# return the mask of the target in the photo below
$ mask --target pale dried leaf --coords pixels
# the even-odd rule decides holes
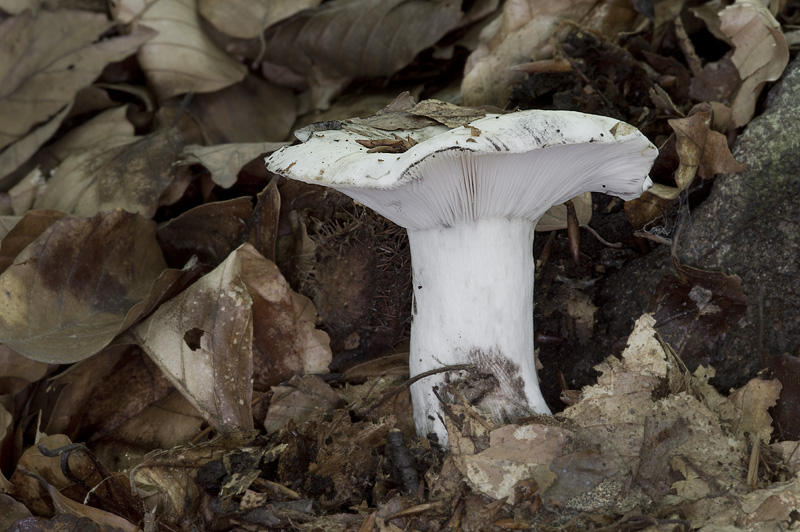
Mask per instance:
[[[740,440],[745,440],[747,434],[758,437],[764,443],[769,443],[773,432],[772,425],[773,421],[768,411],[777,403],[782,387],[779,379],[766,380],[752,379],[743,387],[732,392],[728,399],[737,409],[737,415],[732,424],[731,430]]]
[[[461,3],[447,0],[424,1],[414,0],[389,0],[378,2],[371,0],[338,0],[322,4],[319,8],[300,13],[269,28],[266,35],[265,61],[282,67],[303,78],[311,88],[312,100],[317,109],[325,110],[335,95],[354,78],[363,77],[389,76],[409,64],[419,52],[431,46],[459,23],[462,17]]]
[[[71,104],[67,104],[64,108],[44,123],[33,128],[27,135],[13,143],[0,153],[0,188],[4,189],[17,182],[13,172],[32,156],[57,130],[70,111]]]
[[[45,180],[38,166],[13,187],[8,191],[12,206],[15,215],[21,216],[31,209],[36,198],[45,184]]]
[[[159,0],[155,2],[144,0],[123,0],[112,3],[116,20],[124,24],[134,23],[135,28],[144,26],[156,30],[159,34],[139,49],[138,59],[159,100],[190,92],[212,92],[241,81],[247,73],[247,67],[231,58],[214,43],[202,29],[200,18],[195,0]]]
[[[535,230],[540,232],[567,229],[567,207],[563,204],[552,206],[542,217],[537,223]],[[591,192],[587,192],[571,200],[574,205],[579,225],[588,225],[592,216],[592,199]]]
[[[254,39],[266,28],[303,10],[313,8],[320,4],[322,0],[199,0],[199,9],[202,16],[218,29],[229,36],[244,39]]]
[[[242,260],[243,248],[239,248],[224,262],[175,298],[163,304],[146,320],[132,329],[131,333],[137,342],[158,365],[178,389],[201,413],[212,426],[226,432],[239,429],[253,429],[251,411],[253,358],[252,349],[253,322],[251,297],[242,278]]]
[[[13,425],[13,415],[0,403],[0,441],[4,441],[9,434],[9,430]]]
[[[0,292],[6,295],[0,299],[0,341],[25,356],[45,362],[66,363],[83,359],[101,350],[119,333],[129,311],[147,297],[153,282],[166,267],[155,237],[155,224],[136,215],[122,211],[113,211],[90,218],[61,218],[44,230],[36,240],[22,250],[12,263],[0,276]]]
[[[742,126],[748,123],[754,114],[756,102],[763,86],[768,81],[778,80],[788,63],[789,55],[788,46],[779,24],[767,8],[760,1],[738,0],[720,12],[721,29],[733,42],[735,49],[732,59],[743,81],[732,103],[732,116],[734,127]]]
[[[141,30],[127,36],[103,40],[97,39],[113,25],[104,15],[89,12],[64,10],[56,11],[39,10],[8,18],[0,24],[0,60],[0,121],[3,125],[0,135],[0,149],[24,137],[37,125],[49,120],[71,102],[78,90],[91,84],[107,64],[124,58],[135,52],[141,44],[153,36],[153,31]]]
[[[211,174],[212,180],[221,187],[228,188],[235,185],[238,173],[244,165],[264,154],[270,153],[289,143],[283,142],[264,142],[260,143],[250,143],[220,144],[212,146],[205,146],[191,145],[185,146],[180,156],[183,163],[194,164],[202,164]]]
[[[161,195],[173,181],[175,173],[174,163],[184,143],[194,139],[194,132],[187,129],[188,121],[177,126],[142,137],[136,136],[127,136],[128,130],[118,129],[119,135],[109,136],[80,150],[73,151],[54,171],[45,191],[37,199],[34,205],[36,209],[55,209],[79,216],[90,216],[100,212],[118,208],[137,213],[149,218],[155,214]]]

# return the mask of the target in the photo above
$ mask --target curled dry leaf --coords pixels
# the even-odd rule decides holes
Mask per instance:
[[[16,256],[13,262],[0,276],[0,341],[27,357],[46,362],[65,363],[77,361],[92,355],[104,348],[126,326],[126,316],[133,307],[147,298],[153,282],[166,267],[155,237],[155,224],[137,215],[118,210],[87,218],[64,217],[54,222]]]
[[[128,36],[102,40],[98,38],[113,25],[104,15],[82,11],[62,10],[58,11],[36,10],[5,19],[0,26],[0,76],[3,88],[0,97],[0,116],[4,125],[0,134],[0,150],[28,134],[34,127],[49,120],[71,102],[78,90],[91,84],[107,64],[124,58],[135,52],[141,44],[155,35],[151,30],[140,30]]]
[[[729,150],[726,137],[722,134],[711,129],[713,114],[710,104],[702,104],[695,107],[688,117],[679,119],[673,119],[668,121],[676,135],[676,147],[680,163],[674,177],[679,190],[684,190],[690,186],[696,175],[704,179],[711,179],[717,174],[727,174],[741,171],[745,168],[745,164],[737,162]]]
[[[735,46],[735,50],[731,59],[738,70],[742,83],[732,103],[732,118],[734,126],[738,127],[747,124],[753,116],[757,100],[762,88],[767,81],[774,81],[779,78],[788,63],[789,55],[788,46],[779,24],[766,6],[761,1],[745,0],[737,0],[734,4],[727,7],[718,14],[721,20],[721,31],[728,36]]]
[[[459,23],[463,15],[460,1],[444,0],[427,1],[411,0],[388,0],[377,2],[370,0],[338,1],[326,3],[315,9],[302,12],[267,29],[264,60],[268,63],[290,70],[293,74],[304,79],[311,89],[313,103],[317,109],[326,110],[332,100],[353,78],[364,77],[389,76],[409,64],[419,52],[431,46]]]
[[[229,56],[216,45],[202,29],[196,1],[162,0],[154,2],[143,0],[121,0],[112,4],[116,21],[123,24],[134,23],[134,28],[143,27],[152,28],[159,33],[138,51],[138,60],[159,100],[191,92],[212,92],[241,81],[247,73],[247,68]]]
[[[38,211],[29,211],[5,234],[0,242],[0,273],[4,272],[13,262],[19,253],[27,246],[35,240],[46,230],[57,221],[67,215],[63,212],[51,210],[40,210]]]
[[[283,142],[261,142],[255,143],[219,144],[212,146],[189,145],[184,147],[181,157],[181,162],[189,164],[202,164],[211,174],[212,180],[218,185],[224,188],[229,188],[235,184],[237,175],[244,165],[260,156],[274,151],[289,143]]]
[[[266,28],[303,10],[318,6],[322,0],[263,0],[259,1],[245,0],[199,0],[199,9],[202,16],[218,29],[229,36],[244,39],[254,39]]]

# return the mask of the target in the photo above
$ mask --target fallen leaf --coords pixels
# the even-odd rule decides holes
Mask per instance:
[[[175,176],[175,161],[185,143],[195,141],[198,133],[191,121],[187,119],[170,128],[143,136],[133,136],[132,128],[117,136],[108,136],[84,149],[72,151],[53,173],[43,194],[38,197],[34,204],[36,209],[55,209],[79,216],[90,216],[100,212],[120,208],[150,218],[155,214],[162,194],[172,182]]]
[[[376,3],[371,0],[335,1],[323,4],[315,9],[302,12],[269,28],[266,33],[264,61],[285,68],[306,81],[310,87],[313,104],[319,110],[325,110],[333,99],[353,78],[388,76],[403,68],[422,50],[431,46],[459,23],[462,17],[461,2],[438,0],[430,2],[414,0],[388,0]]]
[[[731,105],[733,125],[738,128],[748,123],[753,116],[757,99],[765,83],[779,78],[788,63],[789,55],[788,47],[780,26],[763,2],[748,0],[737,0],[734,4],[727,7],[719,13],[721,24],[720,28],[733,42],[735,50],[731,59],[738,70],[742,83]]]
[[[158,228],[157,237],[168,264],[176,266],[185,264],[195,255],[200,263],[216,267],[244,240],[244,232],[252,210],[252,203],[248,196],[225,201],[218,201],[198,206],[163,224]]]
[[[22,250],[34,241],[55,222],[66,216],[64,212],[52,210],[28,211],[5,235],[0,242],[0,273],[4,272],[13,262]]]
[[[213,92],[238,82],[246,77],[247,67],[236,61],[220,49],[203,30],[195,1],[165,0],[150,2],[143,0],[121,0],[111,5],[115,20],[122,24],[133,24],[135,30],[142,27],[150,28],[157,31],[157,35],[140,48],[137,55],[139,62],[159,100],[164,100],[174,96],[191,92]]]
[[[276,386],[271,388],[273,393],[267,415],[264,421],[264,427],[269,435],[276,432],[291,420],[296,425],[300,425],[311,415],[316,412],[323,411],[331,412],[336,409],[345,406],[344,401],[332,388],[319,377],[314,375],[293,377],[288,386]]]
[[[253,331],[252,300],[242,279],[242,256],[249,250],[240,248],[214,270],[203,277],[176,297],[160,306],[151,316],[131,330],[132,337],[156,363],[173,383],[217,430],[228,432],[240,429],[248,430],[253,428],[251,409],[252,388],[251,379],[253,369],[252,339]]]
[[[211,178],[215,183],[223,188],[229,188],[236,183],[237,175],[244,165],[260,156],[270,153],[288,144],[284,142],[276,143],[261,142],[263,143],[254,143],[218,144],[211,146],[190,145],[184,146],[183,151],[180,156],[182,164],[202,164],[211,174]]]
[[[258,37],[261,32],[272,25],[301,11],[318,6],[322,0],[264,0],[260,1],[240,0],[199,0],[199,10],[201,15],[218,29],[229,36],[244,39],[252,39]]]
[[[189,103],[188,108],[200,125],[208,145],[235,143],[251,143],[269,141],[276,142],[285,140],[290,136],[297,117],[297,99],[291,90],[267,82],[253,75],[249,75],[241,82],[211,93],[195,94]]]
[[[29,134],[34,127],[51,119],[71,103],[78,90],[91,84],[107,64],[124,58],[135,52],[142,43],[153,37],[154,33],[145,29],[136,31],[128,36],[100,40],[99,37],[111,27],[112,23],[103,14],[72,10],[35,10],[5,19],[0,25],[0,77],[4,91],[0,97],[0,115],[5,126],[0,134],[0,150]]]
[[[48,364],[32,360],[17,353],[6,346],[0,344],[0,395],[11,394],[15,394],[19,392],[23,389],[30,383],[35,382],[44,377],[50,367]],[[0,436],[0,442],[4,438]],[[2,429],[0,425],[0,433]]]
[[[54,222],[16,256],[13,262],[0,276],[0,341],[25,356],[45,362],[60,363],[74,362],[95,354],[108,344],[120,331],[131,308],[146,299],[153,283],[166,267],[155,237],[155,224],[137,215],[118,210],[88,218],[64,217]],[[51,304],[39,304],[47,300]]]

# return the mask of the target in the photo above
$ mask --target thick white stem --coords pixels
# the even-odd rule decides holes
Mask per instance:
[[[539,390],[534,361],[533,322],[533,291],[534,269],[532,250],[535,222],[521,219],[489,218],[445,228],[408,231],[412,260],[414,301],[412,311],[410,366],[411,376],[449,365],[474,363],[480,373],[494,375],[498,385],[480,398],[477,405],[498,421],[507,421],[533,413],[550,413]],[[443,422],[445,414],[432,390],[436,386],[442,398],[449,397],[443,385],[458,380],[459,373],[447,372],[424,378],[410,386],[417,432],[423,436],[435,433],[440,443],[447,445],[448,439]]]

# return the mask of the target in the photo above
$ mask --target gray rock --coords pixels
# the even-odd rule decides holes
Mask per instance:
[[[738,365],[744,374],[751,375],[758,365],[759,345],[765,354],[800,354],[800,59],[789,65],[781,82],[773,89],[767,110],[749,124],[737,140],[733,152],[736,159],[748,165],[743,172],[717,178],[711,195],[692,215],[691,223],[681,234],[679,256],[684,264],[740,276],[748,304],[747,314],[722,344],[716,357]],[[763,333],[758,324],[763,319]]]
[[[711,194],[690,216],[690,221],[680,234],[678,255],[683,264],[707,270],[740,275],[748,306],[746,316],[709,353],[699,354],[717,370],[716,385],[723,389],[742,385],[759,371],[759,355],[800,355],[800,57],[789,65],[782,80],[771,90],[767,110],[747,126],[736,142],[732,153],[738,161],[747,163],[747,168],[741,173],[717,177]],[[660,279],[674,271],[670,264],[669,250],[664,245],[658,250],[630,263],[607,279],[600,290],[605,303],[598,320],[606,323],[608,335],[602,343],[618,342],[630,332],[633,321],[650,307],[650,300]]]

